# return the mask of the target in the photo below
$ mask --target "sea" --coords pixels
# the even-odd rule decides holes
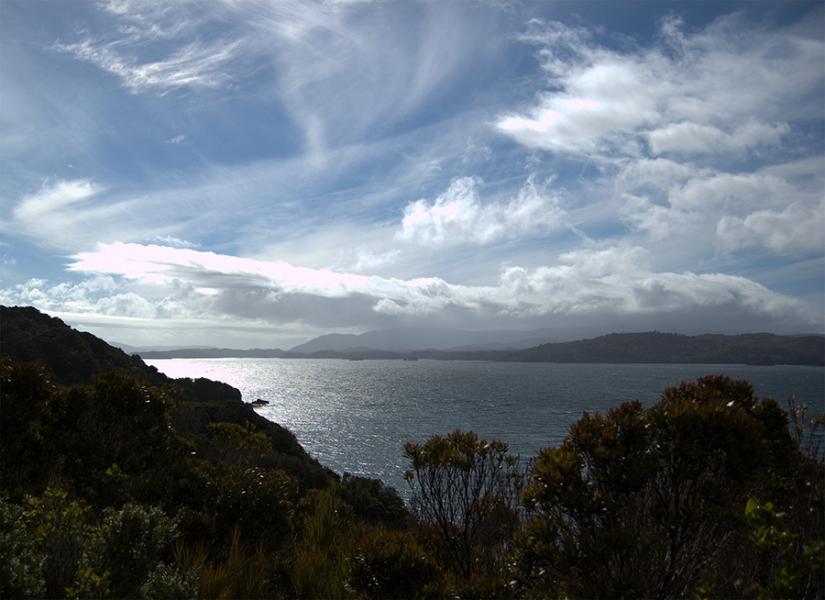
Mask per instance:
[[[456,429],[471,430],[486,439],[496,438],[507,443],[511,451],[528,460],[544,447],[559,445],[582,412],[602,412],[633,398],[649,405],[658,400],[664,388],[705,375],[721,374],[751,382],[758,397],[771,397],[783,403],[791,395],[819,414],[825,412],[825,371],[822,367],[677,364],[580,364],[415,360],[272,359],[224,358],[216,359],[162,359],[145,361],[170,377],[203,377],[228,383],[241,391],[244,401],[265,400],[270,404],[255,409],[263,416],[291,430],[307,451],[333,471],[380,479],[406,497],[404,442],[423,441],[436,434],[445,434]]]

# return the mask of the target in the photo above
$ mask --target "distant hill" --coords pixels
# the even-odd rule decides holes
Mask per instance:
[[[142,359],[188,358],[280,358],[287,357],[289,353],[280,349],[247,349],[207,348],[183,348],[179,349],[159,350],[151,350],[139,352]]]
[[[720,363],[766,365],[780,364],[825,365],[825,336],[783,336],[765,333],[728,336],[711,334],[691,336],[670,333],[646,332],[612,334],[591,339],[572,342],[545,344],[524,350],[509,353],[501,360],[540,362],[645,363]]]
[[[552,340],[553,332],[549,328],[530,331],[493,330],[483,331],[425,328],[398,328],[372,331],[361,334],[327,334],[291,348],[290,352],[307,354],[322,351],[331,351],[344,352],[353,349],[368,349],[403,353],[425,350],[455,350],[460,351],[473,350],[512,349],[528,348],[542,342]]]
[[[393,351],[358,345],[368,333],[361,336],[334,334],[317,338],[310,343],[299,346],[304,351],[210,349],[186,349],[143,353],[143,357],[149,359],[157,358],[268,357],[291,359],[333,358],[354,360],[373,359],[397,360],[408,359],[519,361],[526,362],[641,363],[685,363],[770,365],[774,364],[825,365],[825,337],[816,335],[800,336],[784,336],[765,333],[757,334],[727,335],[711,334],[692,336],[670,333],[647,332],[613,334],[585,340],[544,344],[522,349],[515,349],[504,342],[476,346]],[[347,346],[344,350],[311,348],[327,345]]]

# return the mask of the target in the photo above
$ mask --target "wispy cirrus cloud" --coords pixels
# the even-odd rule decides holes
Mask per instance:
[[[87,39],[79,43],[65,44],[55,44],[52,49],[70,54],[81,60],[89,62],[101,69],[119,78],[124,86],[134,92],[157,90],[163,92],[185,87],[200,88],[216,88],[232,80],[228,65],[238,57],[241,46],[240,42],[212,43],[205,45],[195,42],[177,49],[164,59],[156,61],[142,62],[138,59],[125,56],[120,50],[120,42],[97,42]]]
[[[55,213],[71,208],[103,191],[102,186],[88,179],[79,179],[66,181],[45,182],[38,192],[24,197],[13,210],[14,219],[32,226],[38,221],[49,217]]]
[[[7,217],[0,214],[0,230],[7,235],[25,239],[42,247],[73,251],[83,247],[93,246],[97,241],[121,239],[138,240],[154,238],[170,241],[178,238],[168,237],[168,233],[177,227],[165,221],[166,210],[148,210],[152,205],[141,195],[128,196],[116,195],[104,185],[91,179],[73,179],[69,180],[45,180],[38,191],[9,202]]]

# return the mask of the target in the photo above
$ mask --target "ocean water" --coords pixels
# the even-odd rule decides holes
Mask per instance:
[[[335,471],[379,478],[405,495],[403,442],[419,441],[457,429],[472,430],[487,438],[495,437],[508,443],[511,450],[525,457],[533,456],[540,448],[559,444],[583,411],[604,411],[630,398],[649,404],[656,401],[664,388],[705,375],[722,374],[752,382],[757,396],[768,396],[783,401],[792,394],[819,413],[825,412],[825,369],[818,367],[788,366],[617,364],[566,364],[420,360],[416,361],[312,359],[170,359],[145,361],[171,377],[207,377],[237,386],[247,403],[261,397],[271,404],[256,410],[265,417],[290,429],[310,454]]]

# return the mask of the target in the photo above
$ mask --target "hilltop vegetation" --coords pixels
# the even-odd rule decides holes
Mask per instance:
[[[825,480],[814,428],[821,423],[796,406],[787,414],[775,401],[756,399],[749,384],[713,376],[665,390],[659,403],[647,408],[629,401],[602,415],[583,415],[560,446],[543,450],[531,465],[510,454],[506,443],[459,431],[398,449],[407,459],[412,498],[407,509],[395,491],[377,481],[332,474],[307,455],[289,432],[257,416],[231,387],[204,380],[170,380],[59,322],[27,310],[2,309],[2,322],[16,321],[16,328],[2,331],[4,357],[0,361],[0,597],[348,598],[479,597],[822,597],[825,592]],[[50,346],[47,364],[60,364],[62,352],[73,352],[89,343],[88,379],[67,385],[44,365],[20,360],[15,349]],[[9,331],[25,333],[26,343],[8,338]]]

